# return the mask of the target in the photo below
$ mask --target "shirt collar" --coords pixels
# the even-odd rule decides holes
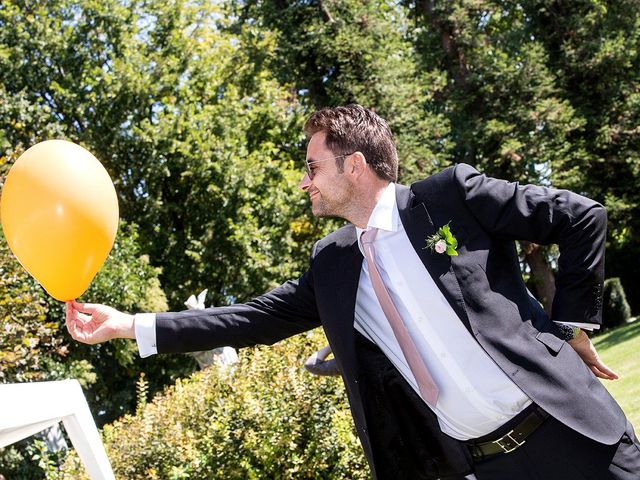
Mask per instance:
[[[382,231],[390,232],[394,232],[398,230],[398,225],[399,217],[396,200],[395,183],[391,182],[385,189],[373,210],[369,218],[366,230],[356,227],[358,241],[360,244],[360,238],[363,232],[372,228],[376,228]]]

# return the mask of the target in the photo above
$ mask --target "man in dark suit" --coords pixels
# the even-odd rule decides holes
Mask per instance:
[[[136,338],[143,356],[160,352],[185,352],[227,345],[238,347],[267,344],[322,325],[344,380],[354,421],[374,478],[413,479],[459,478],[474,473],[479,480],[516,479],[640,479],[640,450],[633,429],[618,405],[596,377],[617,378],[599,359],[582,328],[600,325],[606,216],[602,205],[570,192],[488,178],[463,163],[407,187],[395,184],[398,160],[394,141],[386,122],[373,112],[356,105],[319,110],[311,116],[304,129],[309,139],[305,174],[300,185],[309,195],[314,215],[342,217],[351,223],[320,240],[314,247],[309,269],[301,276],[245,304],[176,313],[126,315],[103,305],[67,304],[67,324],[72,337],[91,344],[117,337]],[[524,286],[515,245],[516,240],[559,245],[557,290],[550,319]]]

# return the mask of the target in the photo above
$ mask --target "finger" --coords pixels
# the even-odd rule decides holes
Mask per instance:
[[[69,320],[69,317],[77,323],[79,322],[83,325],[92,320],[92,316],[84,313],[81,313],[82,309],[76,307],[87,305],[92,305],[90,304],[83,304],[73,301],[71,302],[67,302],[67,317]]]
[[[68,311],[66,318],[66,326],[68,331],[72,338],[77,339],[77,332],[75,316],[74,312],[75,312],[73,309],[69,308]]]
[[[606,366],[602,365],[604,369],[599,368],[599,366],[595,365],[591,365],[590,368],[595,375],[599,378],[605,379],[608,380],[614,380],[620,377],[614,372],[606,368]]]
[[[72,302],[66,302],[66,316],[65,321],[67,328],[70,332],[70,334],[73,327],[74,329],[75,319],[75,310],[74,310]]]
[[[91,321],[85,322],[79,319],[74,322],[73,333],[73,338],[81,342],[89,344],[93,344],[98,343],[95,339],[97,331],[102,327],[98,325]]]
[[[611,380],[619,379],[619,375],[608,367],[602,362],[599,359],[593,366],[605,376],[599,378],[605,378]]]
[[[602,372],[594,365],[590,365],[589,367],[596,377],[604,379],[607,379],[607,375]]]
[[[99,304],[85,303],[81,303],[74,300],[73,303],[73,307],[77,310],[84,313],[95,313],[100,306]]]
[[[90,343],[88,340],[91,333],[84,330],[80,328],[76,328],[74,332],[73,338],[78,341],[85,343]]]
[[[600,362],[597,366],[599,370],[607,375],[611,379],[618,379],[619,375],[604,364]]]
[[[80,329],[85,330],[90,325],[93,320],[91,316],[76,312],[76,313],[73,318],[73,323],[75,326],[76,330]]]
[[[619,377],[617,373],[616,373],[605,364],[594,349],[593,356],[593,360],[589,362],[588,361],[589,365],[594,367],[600,372],[610,379],[618,379]]]
[[[67,307],[66,326],[72,338],[82,341],[86,339],[85,325],[89,324],[90,318],[86,315],[82,314],[76,309],[74,307],[72,302],[68,302]]]

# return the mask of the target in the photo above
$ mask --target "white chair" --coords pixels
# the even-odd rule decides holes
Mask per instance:
[[[72,443],[92,480],[116,480],[96,426],[81,388],[77,380],[64,380],[60,381],[8,384],[0,384],[0,448],[9,445],[45,429],[62,421]]]

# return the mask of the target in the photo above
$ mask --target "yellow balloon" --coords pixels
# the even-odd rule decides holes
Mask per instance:
[[[85,292],[111,250],[117,230],[119,215],[117,198],[114,186],[107,172],[102,165],[90,152],[75,144],[61,140],[51,140],[36,144],[21,155],[10,170],[6,178],[0,202],[0,213],[3,230],[9,246],[24,268],[56,299],[66,301],[77,298]]]

